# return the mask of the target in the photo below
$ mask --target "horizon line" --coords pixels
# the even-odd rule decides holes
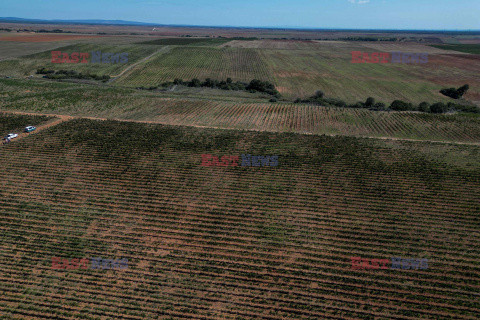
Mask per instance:
[[[480,29],[399,29],[377,28],[358,28],[354,29],[350,28],[316,27],[288,26],[243,26],[221,25],[201,25],[179,24],[162,24],[147,22],[135,21],[131,21],[115,19],[51,19],[31,18],[9,17],[0,17],[0,23],[8,23],[8,19],[13,19],[25,20],[24,23],[29,23],[29,21],[46,22],[53,24],[65,24],[69,22],[72,24],[87,25],[108,25],[131,26],[173,27],[220,28],[247,29],[297,30],[312,31],[330,30],[328,31],[408,31],[426,31],[433,32],[431,31],[456,32],[480,32]],[[95,21],[118,21],[118,23],[106,23],[92,22]],[[9,23],[20,23],[22,22],[11,22]]]

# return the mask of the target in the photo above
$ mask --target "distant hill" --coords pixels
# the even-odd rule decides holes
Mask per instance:
[[[276,30],[321,31],[336,32],[346,32],[363,33],[367,32],[372,33],[407,33],[436,34],[440,33],[445,34],[453,34],[480,35],[480,30],[420,30],[406,29],[402,30],[398,29],[342,29],[320,28],[285,27],[269,27],[263,26],[253,27],[255,26],[247,27],[231,26],[225,25],[223,26],[219,25],[215,26],[182,24],[165,24],[138,22],[134,21],[116,20],[89,19],[83,20],[65,20],[55,19],[51,20],[41,19],[35,19],[12,17],[0,17],[0,23],[12,23],[35,24],[70,24],[93,25],[116,25],[139,26],[162,27],[183,27],[225,29],[253,29]]]
[[[81,24],[104,25],[131,25],[150,26],[155,24],[141,22],[118,20],[53,20],[33,19],[29,19],[14,17],[0,17],[0,22],[7,23],[16,23],[39,24]]]

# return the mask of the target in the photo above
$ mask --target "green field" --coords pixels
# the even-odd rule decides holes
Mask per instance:
[[[257,50],[251,49],[195,47],[174,47],[169,52],[154,57],[147,62],[141,64],[135,67],[133,71],[118,79],[117,84],[129,86],[147,86],[158,85],[163,82],[168,81],[172,81],[177,78],[184,80],[189,80],[196,78],[203,80],[208,78],[224,80],[229,77],[236,81],[249,81],[253,79],[268,80],[272,78],[271,73],[266,69],[265,64]]]

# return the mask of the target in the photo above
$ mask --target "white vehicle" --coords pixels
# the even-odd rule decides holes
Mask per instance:
[[[4,139],[6,140],[8,139],[10,140],[15,138],[18,137],[18,134],[10,133],[12,134],[8,134]]]

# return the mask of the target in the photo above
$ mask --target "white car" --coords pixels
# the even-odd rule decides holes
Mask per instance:
[[[18,137],[18,134],[14,134],[12,133],[10,134],[9,134],[3,139],[7,140],[5,139],[10,139],[10,140],[15,138]]]

